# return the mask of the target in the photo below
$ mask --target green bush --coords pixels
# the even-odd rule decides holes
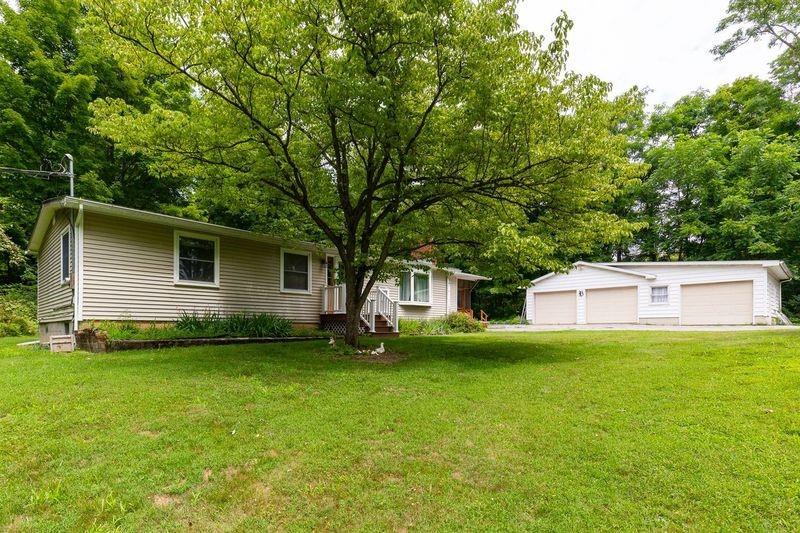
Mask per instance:
[[[31,335],[35,334],[37,328],[36,317],[36,287],[23,285],[9,285],[0,288],[0,336],[12,336]]]
[[[470,333],[483,331],[483,326],[480,322],[465,314],[461,313],[452,313],[444,317],[432,319],[400,319],[399,328],[401,334],[410,335],[444,335],[456,333]]]

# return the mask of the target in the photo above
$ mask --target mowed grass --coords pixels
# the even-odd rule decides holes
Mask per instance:
[[[204,347],[96,355],[81,353],[58,355],[13,346],[18,339],[0,340],[0,527],[24,530],[336,529],[382,530],[527,529],[798,529],[800,525],[800,335],[789,331],[730,333],[614,332],[486,334],[388,340],[388,348],[405,356],[393,363],[364,362],[338,355],[322,341],[298,344]]]

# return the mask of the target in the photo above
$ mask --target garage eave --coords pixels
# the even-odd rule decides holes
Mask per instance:
[[[635,276],[650,280],[656,279],[655,275],[638,271],[610,266],[602,264],[592,263],[582,261],[578,261],[572,265],[575,266],[580,266],[609,271],[617,273],[626,274]]]

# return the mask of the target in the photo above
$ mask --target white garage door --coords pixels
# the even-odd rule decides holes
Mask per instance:
[[[727,282],[691,285],[683,285],[681,289],[681,325],[717,325],[752,324],[753,318],[753,288],[752,281]]]
[[[560,292],[535,293],[534,298],[534,305],[535,311],[534,324],[575,324],[577,321],[577,312],[576,291],[558,291]]]
[[[595,289],[586,290],[586,313],[587,324],[638,323],[638,290],[636,286],[630,287]]]

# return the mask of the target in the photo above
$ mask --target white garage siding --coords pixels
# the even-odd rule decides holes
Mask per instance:
[[[588,267],[579,266],[565,274],[557,274],[538,283],[532,288],[528,289],[530,301],[528,307],[530,315],[535,308],[535,293],[540,292],[550,292],[568,290],[582,290],[583,294],[578,293],[577,304],[577,324],[586,324],[586,289],[603,288],[628,287],[638,284],[643,278],[639,275],[611,271]],[[538,322],[537,318],[529,315],[529,320]]]
[[[654,274],[657,278],[639,284],[639,306],[640,320],[669,317],[677,319],[680,315],[681,303],[680,298],[680,285],[708,283],[730,281],[753,280],[753,302],[754,316],[769,316],[768,311],[766,293],[766,269],[759,265],[737,265],[723,266],[719,265],[699,266],[680,266],[646,265],[636,269]],[[669,300],[667,304],[651,304],[651,288],[655,286],[668,286]],[[618,268],[625,269],[633,268],[620,264]]]
[[[776,318],[780,315],[782,308],[782,286],[780,281],[774,276],[768,273],[767,274],[767,300],[768,310],[770,314],[770,317]]]
[[[586,291],[595,288],[615,288],[633,285],[637,287],[639,324],[679,324],[681,315],[681,285],[739,281],[751,281],[753,288],[753,321],[758,324],[771,323],[781,309],[780,281],[761,261],[735,264],[714,262],[685,264],[676,262],[669,264],[650,263],[644,264],[628,264],[624,263],[602,264],[598,267],[585,263],[577,263],[568,273],[551,275],[536,282],[526,292],[527,317],[530,322],[535,322],[535,303],[536,293],[563,290],[578,290],[577,321],[580,325],[586,323]],[[653,287],[667,287],[667,302],[651,302]],[[612,266],[614,270],[606,270],[606,266]],[[655,279],[647,279],[641,275],[647,275]]]

